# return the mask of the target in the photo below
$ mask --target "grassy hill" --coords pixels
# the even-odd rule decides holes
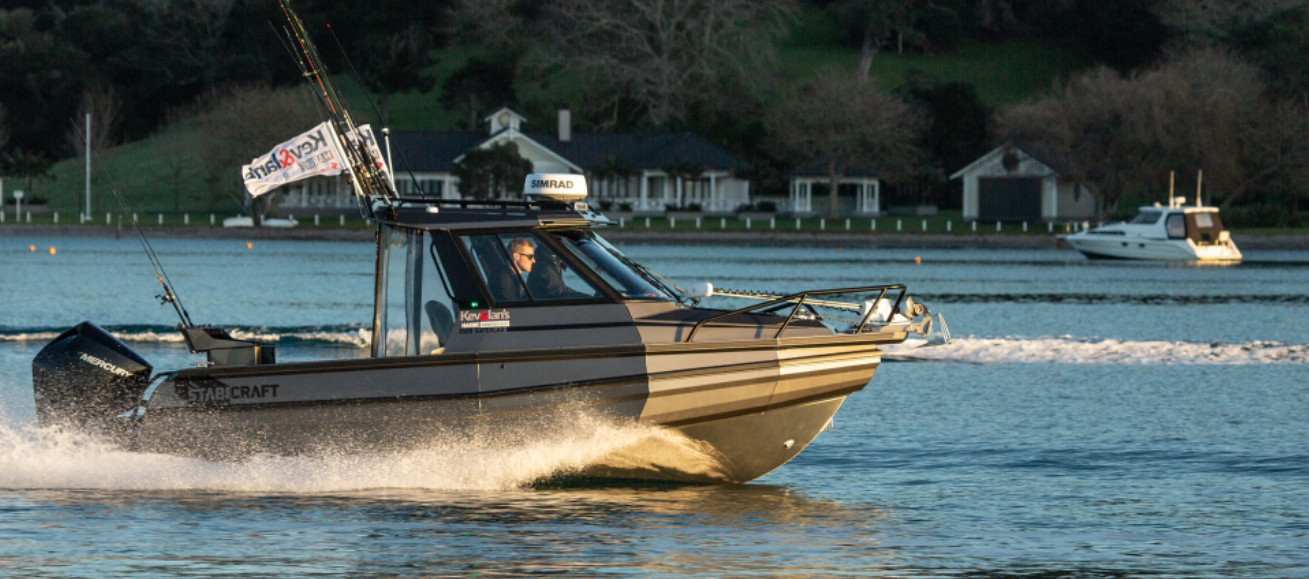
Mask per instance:
[[[901,86],[912,70],[940,81],[959,81],[975,85],[982,100],[992,107],[1003,107],[1043,93],[1057,80],[1091,64],[1069,52],[1030,41],[1014,41],[992,45],[965,43],[946,53],[926,55],[883,53],[874,58],[872,74],[886,89]],[[240,209],[226,196],[212,197],[203,181],[195,175],[189,144],[204,136],[183,122],[167,128],[150,137],[115,148],[103,156],[110,175],[132,208],[145,213],[174,212],[235,214]],[[821,11],[809,10],[796,23],[790,36],[778,49],[779,72],[790,82],[799,83],[828,68],[853,69],[858,59],[858,51],[839,44],[835,27]],[[459,126],[461,120],[439,105],[439,87],[442,81],[477,53],[469,48],[442,50],[433,69],[438,89],[429,93],[405,93],[391,97],[392,128],[414,130],[447,130]],[[51,208],[72,217],[81,207],[84,184],[84,160],[71,158],[53,166],[53,179],[38,182],[35,193],[50,200]],[[360,119],[374,119],[365,95],[352,79],[340,74],[336,82]],[[109,179],[96,167],[93,182],[101,220],[112,204],[107,187]],[[542,94],[539,87],[522,86],[519,97],[528,102],[555,102],[559,96]],[[569,92],[580,88],[556,86],[556,90]],[[271,142],[291,135],[275,135]],[[264,151],[249,151],[252,158]],[[10,180],[5,189],[14,188]]]

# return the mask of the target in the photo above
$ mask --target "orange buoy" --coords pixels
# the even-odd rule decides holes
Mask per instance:
[[[49,254],[54,255],[56,254],[56,248],[52,246],[52,247],[49,248]]]
[[[916,264],[920,264],[922,263],[922,259],[920,256],[916,256],[914,259],[914,260]]]
[[[837,250],[839,252],[843,252],[843,247],[838,247]]]
[[[35,252],[35,246],[33,245],[29,245],[29,251],[31,252]]]
[[[253,245],[252,242],[248,242],[245,244],[247,249],[252,249]]]

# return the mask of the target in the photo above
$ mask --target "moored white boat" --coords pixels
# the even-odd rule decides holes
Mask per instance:
[[[1193,206],[1184,206],[1185,198],[1177,197],[1167,207],[1157,204],[1142,207],[1131,221],[1110,224],[1061,237],[1074,248],[1093,259],[1126,259],[1192,261],[1239,261],[1243,256],[1222,225],[1218,207],[1204,206],[1199,203]]]

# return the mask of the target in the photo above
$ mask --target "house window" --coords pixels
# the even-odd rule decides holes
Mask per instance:
[[[406,178],[396,180],[396,187],[398,192],[404,196],[416,196],[425,195],[431,197],[440,197],[443,193],[443,187],[444,181],[439,179],[419,179],[416,186],[414,180]]]

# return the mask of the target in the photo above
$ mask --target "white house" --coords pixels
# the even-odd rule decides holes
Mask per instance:
[[[949,177],[963,180],[963,217],[967,220],[996,221],[1031,221],[1079,220],[1095,217],[1095,201],[1087,186],[1064,177],[1049,164],[1012,145],[1001,145]]]
[[[514,111],[503,107],[485,118],[488,131],[394,131],[391,138],[392,158],[397,188],[402,195],[424,195],[452,199],[460,198],[458,179],[452,174],[455,166],[469,149],[510,143],[517,147],[519,155],[531,162],[535,173],[579,173],[587,175],[592,204],[613,209],[657,213],[669,208],[698,208],[708,212],[731,212],[751,201],[749,182],[732,175],[740,160],[692,133],[572,133],[569,110],[559,110],[557,131],[535,132],[522,130],[528,119]],[[282,210],[289,213],[326,208],[354,208],[351,194],[342,180],[312,179],[289,187],[282,200]]]

